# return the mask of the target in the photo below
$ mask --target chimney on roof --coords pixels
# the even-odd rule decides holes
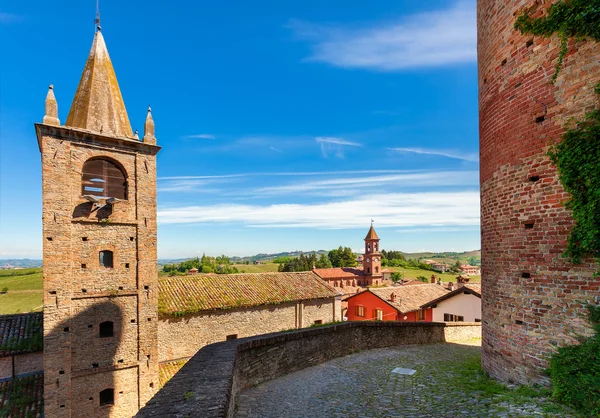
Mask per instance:
[[[436,283],[437,279],[437,277],[434,273],[434,275],[432,275],[430,281],[432,284]]]
[[[395,302],[396,301],[396,297],[395,293],[392,293],[390,296],[390,300],[391,302]]]
[[[449,282],[448,287],[449,290],[452,291],[454,290],[454,282]]]

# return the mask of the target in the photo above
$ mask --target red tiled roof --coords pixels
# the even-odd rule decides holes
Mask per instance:
[[[177,276],[164,278],[159,281],[159,313],[165,315],[179,315],[209,310],[238,308],[282,303],[305,300],[328,298],[342,296],[339,292],[322,280],[315,273],[309,272],[286,273],[280,272],[231,274],[211,275]]]
[[[177,360],[168,362],[160,363],[159,366],[159,385],[161,389],[185,364],[190,359],[183,359],[181,360]]]
[[[371,226],[366,237],[365,236],[365,240],[370,240],[379,239],[379,238],[376,233],[372,225]]]
[[[424,304],[432,300],[444,295],[449,292],[444,287],[436,284],[425,284],[417,286],[400,286],[381,288],[372,288],[368,290],[402,313],[418,310]],[[395,294],[395,302],[390,301],[392,293]]]
[[[44,374],[38,374],[14,379],[12,380],[0,382],[0,416],[4,416],[18,418],[40,418],[44,416],[43,403]],[[4,411],[8,415],[2,415]]]
[[[35,313],[7,315],[0,315],[0,357],[4,357],[19,354],[42,351],[43,347],[43,315],[40,311]]]
[[[401,283],[402,286],[422,285],[426,284],[428,283],[418,280],[408,280],[406,281]]]
[[[358,277],[363,277],[363,270],[358,268],[346,267],[341,268],[327,268],[313,269],[313,272],[323,279],[335,279],[339,278],[342,279]]]
[[[465,285],[447,293],[422,305],[421,308],[427,308],[432,306],[442,301],[450,298],[456,295],[461,294],[465,292],[472,294],[477,297],[481,298],[481,284],[465,284]]]

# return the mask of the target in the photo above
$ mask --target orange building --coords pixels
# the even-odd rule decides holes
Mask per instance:
[[[320,278],[328,282],[328,284],[336,288],[346,295],[354,294],[368,286],[385,284],[383,273],[381,266],[381,259],[382,255],[379,251],[379,239],[374,229],[372,223],[365,240],[365,252],[362,258],[362,267],[347,267],[312,269]]]
[[[401,286],[381,288],[372,288],[364,292],[359,293],[348,298],[347,318],[351,321],[366,320],[401,321],[418,321],[433,322],[433,308],[420,309],[421,306],[448,293],[443,286],[436,284],[423,284],[412,286]]]

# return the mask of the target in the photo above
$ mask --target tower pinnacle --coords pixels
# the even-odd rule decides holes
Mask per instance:
[[[58,118],[58,111],[57,102],[54,95],[53,90],[53,85],[50,84],[45,103],[45,115],[43,119],[43,124],[51,125],[60,126],[60,122]]]

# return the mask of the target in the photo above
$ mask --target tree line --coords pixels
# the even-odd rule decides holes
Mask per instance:
[[[163,272],[173,275],[182,274],[186,274],[190,269],[195,268],[200,272],[205,273],[230,274],[239,272],[237,268],[231,265],[230,257],[223,255],[215,257],[206,256],[204,253],[201,258],[196,257],[196,258],[173,264],[165,264],[163,267]]]

